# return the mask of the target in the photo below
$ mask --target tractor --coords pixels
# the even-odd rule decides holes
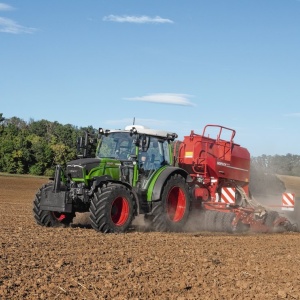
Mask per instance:
[[[50,182],[41,187],[36,194],[33,205],[34,218],[39,225],[52,227],[70,225],[77,212],[89,212],[91,225],[97,231],[105,233],[116,233],[128,231],[135,217],[143,214],[147,226],[156,231],[183,231],[187,222],[196,215],[195,222],[200,230],[213,231],[238,232],[244,231],[267,232],[293,230],[293,226],[286,218],[279,215],[276,211],[268,210],[254,199],[249,192],[250,162],[250,155],[247,149],[234,142],[235,130],[219,125],[206,125],[201,135],[193,131],[181,141],[176,140],[178,134],[171,132],[151,129],[137,125],[129,125],[123,130],[106,130],[101,127],[98,131],[98,142],[94,157],[90,157],[89,152],[90,140],[95,141],[88,134],[77,142],[81,154],[78,159],[68,162],[65,168],[56,165],[55,175]]]
[[[95,157],[89,157],[89,140],[95,140],[87,135],[78,141],[78,148],[82,154],[75,160],[68,162],[64,169],[61,165],[56,166],[55,175],[50,182],[41,187],[34,198],[33,209],[35,220],[39,225],[52,227],[57,226],[67,226],[72,222],[76,212],[90,212],[90,220],[92,227],[96,230],[104,233],[119,232],[126,232],[131,225],[133,220],[137,215],[144,214],[146,221],[152,225],[154,230],[161,231],[177,231],[181,229],[187,220],[189,214],[191,202],[188,183],[189,175],[183,168],[173,166],[172,143],[177,137],[177,133],[151,129],[137,125],[131,125],[122,130],[107,130],[100,128],[98,132],[98,145],[96,150]]]

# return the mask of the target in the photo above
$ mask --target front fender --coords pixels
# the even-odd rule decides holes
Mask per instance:
[[[93,178],[94,182],[93,181],[92,189],[94,190],[103,182],[111,182],[121,184],[125,186],[131,190],[132,190],[132,186],[129,184],[128,183],[117,180],[115,180],[109,175],[102,175],[104,176],[95,177]]]
[[[112,181],[112,177],[108,175],[105,175],[101,176],[95,177],[94,176],[93,181],[92,187],[93,191],[103,182]]]

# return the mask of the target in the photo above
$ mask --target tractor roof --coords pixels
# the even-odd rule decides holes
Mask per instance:
[[[133,130],[140,134],[145,134],[147,135],[160,137],[165,138],[170,138],[174,139],[178,137],[179,136],[175,133],[162,130],[151,129],[141,125],[127,125],[124,130],[110,130],[110,132],[127,132]]]

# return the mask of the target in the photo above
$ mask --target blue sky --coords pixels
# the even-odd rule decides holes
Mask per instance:
[[[300,0],[112,0],[62,1],[16,0],[0,2],[0,111],[6,119],[15,116],[27,121],[44,119],[81,127],[91,125],[96,128],[121,128],[133,122],[153,128],[177,132],[180,140],[192,130],[200,134],[206,124],[218,124],[237,130],[235,142],[249,149],[252,156],[300,154]]]

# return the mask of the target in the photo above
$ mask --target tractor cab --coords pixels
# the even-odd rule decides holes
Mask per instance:
[[[120,169],[119,180],[125,182],[134,187],[145,189],[147,188],[149,181],[155,172],[163,166],[172,164],[172,156],[170,150],[170,141],[175,139],[178,136],[174,133],[150,129],[143,126],[131,125],[122,130],[107,130],[99,129],[100,140],[96,152],[96,157],[102,159],[111,159],[119,161],[118,166]]]

